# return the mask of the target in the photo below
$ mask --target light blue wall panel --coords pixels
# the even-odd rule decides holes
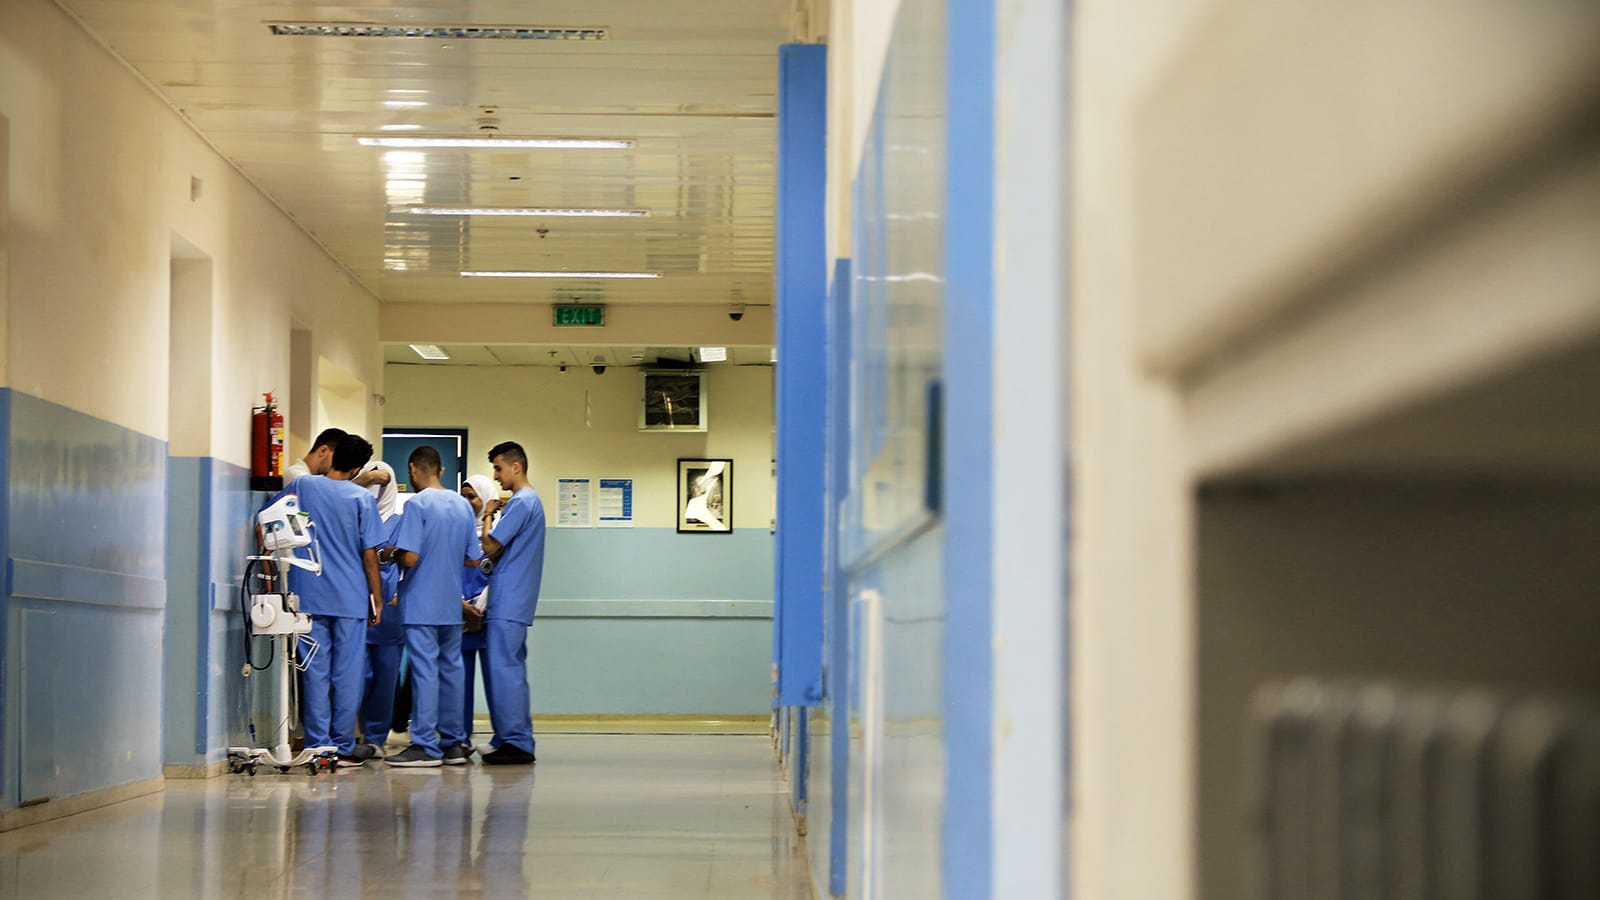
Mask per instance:
[[[535,714],[677,714],[762,715],[771,710],[769,636],[772,622],[767,618],[586,618],[547,616],[541,611],[530,633],[528,669]]]
[[[547,530],[546,559],[540,598],[579,599],[733,599],[772,601],[773,597],[773,535],[765,529],[739,529],[725,535],[678,534],[672,529],[644,528],[622,529],[552,529]]]
[[[947,592],[944,576],[948,539],[940,490],[941,395],[975,363],[986,364],[987,346],[972,335],[950,333],[948,350],[943,309],[948,301],[946,262],[946,7],[943,0],[905,0],[899,11],[854,192],[849,323],[851,353],[848,494],[837,529],[850,604],[848,669],[851,731],[864,736],[848,743],[849,794],[833,797],[833,816],[849,816],[845,853],[850,894],[859,895],[880,884],[897,896],[964,896],[948,889],[943,877],[947,858],[967,855],[969,848],[944,842],[948,783],[983,773],[954,769],[947,761],[946,651],[952,607],[965,599]],[[952,561],[986,571],[987,559],[978,547],[954,547]],[[977,493],[981,486],[961,483],[958,490]]]
[[[64,564],[86,569],[162,579],[165,563],[166,451],[163,442],[20,392],[13,392],[11,444],[11,555],[18,559]],[[105,602],[118,603],[120,598],[110,597]]]
[[[552,529],[547,532],[546,566],[535,623],[530,633],[528,666],[535,714],[677,714],[762,715],[770,711],[774,535],[763,529],[741,529],[725,536],[679,535],[673,529],[630,529]],[[476,710],[487,709],[479,681]]]
[[[809,772],[808,833],[816,836],[807,842],[814,884],[827,885],[830,893],[842,895],[847,889],[846,861],[849,836],[849,818],[842,809],[848,797],[850,724],[849,665],[849,590],[840,563],[840,509],[849,490],[850,406],[850,303],[851,265],[849,259],[838,259],[831,279],[826,328],[826,363],[827,371],[824,580],[825,701],[812,720],[813,741]]]
[[[208,488],[202,459],[191,457],[173,457],[168,460],[167,523],[169,540],[166,549],[167,581],[167,604],[164,615],[163,660],[163,761],[168,764],[194,764],[204,752],[203,724],[198,713],[201,708],[200,672],[201,627],[208,617],[209,582],[202,576],[201,563],[209,542],[201,518],[202,497]]]
[[[163,679],[162,636],[165,601],[167,460],[164,442],[13,390],[9,395],[5,529],[6,557],[4,673],[6,682],[4,805],[97,790],[160,774]]]
[[[244,629],[238,598],[247,554],[255,552],[254,531],[255,513],[271,496],[249,490],[249,469],[222,460],[208,459],[209,509],[209,568],[206,576],[205,619],[208,636],[200,662],[205,703],[207,760],[212,762],[225,758],[227,746],[247,743],[251,698],[266,686],[259,676],[248,682],[239,674],[245,663],[243,644]]]

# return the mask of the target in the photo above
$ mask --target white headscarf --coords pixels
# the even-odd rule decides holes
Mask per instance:
[[[392,467],[382,460],[375,460],[368,463],[361,471],[365,472],[380,469],[388,473],[389,479],[387,483],[380,485],[370,485],[366,488],[376,498],[381,518],[386,521],[398,512],[399,508],[397,496],[398,492],[395,473]]]
[[[466,485],[470,486],[482,501],[486,510],[489,502],[499,498],[500,494],[499,488],[489,476],[481,474],[468,475],[465,481]]]

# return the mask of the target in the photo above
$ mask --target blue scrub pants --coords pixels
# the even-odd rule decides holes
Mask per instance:
[[[486,621],[488,680],[495,688],[489,699],[489,710],[494,733],[491,743],[494,747],[509,745],[531,754],[536,753],[531,721],[531,706],[526,664],[526,641],[529,626],[518,622],[491,618]]]
[[[302,707],[305,747],[332,745],[344,756],[354,752],[356,719],[362,699],[366,652],[366,623],[365,619],[313,615],[310,635],[319,646],[304,673]]]
[[[475,709],[475,681],[478,668],[482,669],[484,693],[487,701],[492,708],[494,693],[490,677],[485,634],[480,631],[472,634],[463,633],[462,652],[464,671],[463,717],[466,730],[470,733],[473,729]]]
[[[368,643],[365,688],[360,714],[361,730],[365,742],[381,747],[387,740],[394,717],[394,703],[405,644],[382,644]]]
[[[407,624],[405,628],[412,681],[413,706],[411,721],[411,744],[422,749],[432,758],[443,758],[443,747],[467,742],[468,733],[464,723],[462,706],[464,672],[460,647],[461,629],[460,624],[439,626]]]

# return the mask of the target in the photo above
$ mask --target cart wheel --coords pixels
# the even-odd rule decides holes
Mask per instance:
[[[247,771],[250,777],[254,778],[257,774],[258,765],[252,763],[247,767]]]

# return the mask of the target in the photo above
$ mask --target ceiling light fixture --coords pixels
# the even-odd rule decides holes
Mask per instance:
[[[394,109],[413,108],[421,108],[429,105],[426,101],[418,100],[387,100],[383,102],[385,107]]]
[[[646,209],[592,209],[570,208],[506,207],[446,207],[414,206],[407,209],[409,213],[421,215],[468,216],[515,216],[538,217],[642,217],[650,215]]]
[[[416,124],[390,124],[380,126],[380,130],[385,131],[414,131],[421,130],[422,125]],[[381,140],[395,140],[393,139],[378,139]]]
[[[608,39],[607,27],[554,27],[499,25],[462,26],[456,25],[386,25],[356,22],[279,21],[265,23],[273,36],[306,37],[348,37],[423,38],[469,40],[555,40],[598,41]]]
[[[463,277],[519,278],[560,278],[583,279],[651,279],[661,277],[659,272],[580,272],[558,271],[463,271],[459,274]]]
[[[429,344],[409,344],[409,347],[423,359],[428,360],[446,360],[451,357],[438,345]]]
[[[726,361],[727,357],[727,351],[726,347],[701,347],[697,349],[700,362],[719,362]]]
[[[492,149],[630,149],[636,144],[632,139],[546,138],[488,136],[452,136],[442,135],[401,137],[361,136],[356,139],[360,145],[399,148]],[[395,126],[383,126],[381,130],[402,130]],[[421,126],[403,126],[404,130],[416,130]]]

